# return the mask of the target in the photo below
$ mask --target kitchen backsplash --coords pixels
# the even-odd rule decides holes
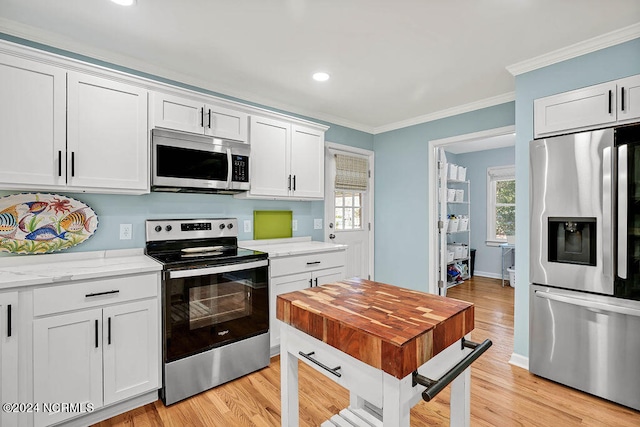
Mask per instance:
[[[323,240],[323,230],[314,230],[313,226],[314,218],[324,218],[324,201],[309,202],[293,201],[239,200],[227,195],[155,193],[134,196],[55,192],[72,197],[90,206],[98,214],[99,224],[94,236],[82,244],[65,252],[76,252],[117,249],[143,248],[145,244],[145,233],[144,224],[146,219],[165,218],[233,217],[238,219],[239,240],[253,240],[253,210],[293,210],[293,219],[297,220],[297,231],[292,232],[294,236],[311,236],[313,240]],[[120,240],[120,224],[132,224],[132,238],[128,240]],[[244,220],[252,221],[252,232],[244,232]],[[20,191],[0,191],[0,198]],[[0,256],[9,255],[1,252]]]

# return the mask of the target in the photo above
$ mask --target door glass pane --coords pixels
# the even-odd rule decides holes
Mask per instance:
[[[353,210],[350,208],[345,208],[344,211],[344,228],[347,229],[352,229],[353,227]]]
[[[336,206],[335,211],[335,226],[337,230],[342,230],[343,228],[343,209]]]

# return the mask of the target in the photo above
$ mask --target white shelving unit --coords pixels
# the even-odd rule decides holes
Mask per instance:
[[[466,168],[458,173],[458,167],[446,161],[446,156],[443,150],[439,149],[439,183],[438,187],[439,215],[438,225],[439,237],[439,283],[440,295],[446,295],[446,289],[456,285],[470,278],[471,257],[470,240],[470,220],[471,216],[470,193],[470,181],[466,179]],[[457,266],[461,273],[459,281],[452,281],[447,272],[451,266]],[[461,250],[453,251],[453,258],[450,253],[451,245],[461,245]],[[455,216],[456,220],[450,219],[451,216]]]

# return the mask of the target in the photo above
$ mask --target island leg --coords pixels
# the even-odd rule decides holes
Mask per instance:
[[[470,367],[463,372],[451,383],[450,404],[450,427],[470,427],[470,403],[471,369]]]
[[[384,427],[410,427],[410,415],[412,392],[412,376],[409,375],[400,380],[383,371],[383,423]]]
[[[281,379],[281,423],[282,427],[298,427],[299,423],[299,399],[298,376],[298,359],[293,355],[289,353],[289,348],[287,338],[286,326],[281,329],[280,359]]]

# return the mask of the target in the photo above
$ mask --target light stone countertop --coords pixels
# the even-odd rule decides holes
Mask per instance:
[[[68,253],[0,257],[0,290],[37,285],[49,284],[68,281],[72,281],[153,272],[162,270],[162,265],[144,254],[143,249],[134,249]]]
[[[239,241],[238,246],[243,248],[266,252],[268,253],[270,258],[288,256],[326,252],[340,250],[344,250],[349,246],[342,244],[338,244],[316,241],[312,241],[310,236],[305,237],[299,237],[280,239],[254,240],[248,241]]]

